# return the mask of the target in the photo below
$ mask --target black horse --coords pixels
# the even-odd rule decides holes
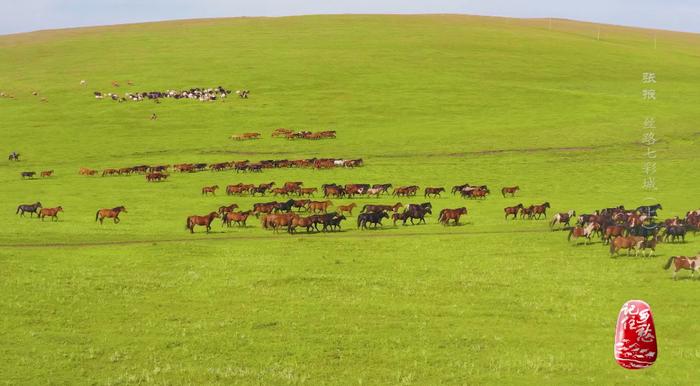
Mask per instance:
[[[277,203],[274,210],[276,212],[290,212],[294,206],[295,202],[295,200],[291,199],[287,201],[282,203]]]
[[[657,236],[659,232],[664,226],[663,224],[655,223],[650,223],[652,224],[640,225],[634,227],[628,228],[627,227],[627,231],[630,236],[640,236],[646,238],[653,237]]]
[[[28,178],[33,179],[36,173],[37,172],[31,171],[23,171],[25,172],[21,172],[20,174],[22,178]]]
[[[357,222],[357,226],[358,228],[362,227],[362,229],[367,229],[367,223],[374,224],[374,229],[379,225],[383,224],[381,222],[383,218],[389,218],[388,214],[383,211],[379,212],[374,212],[362,213],[358,215]]]
[[[419,205],[410,204],[403,213],[403,223],[405,226],[406,221],[410,219],[412,225],[415,225],[414,220],[415,219],[419,220],[418,224],[422,223],[426,223],[425,218],[425,214],[432,214],[430,203],[427,203]],[[427,204],[429,206],[422,206]]]
[[[25,204],[19,205],[17,209],[16,214],[20,214],[20,216],[24,216],[25,211],[30,213],[30,217],[33,217],[33,214],[37,214],[37,216],[39,215],[38,211],[42,208],[42,204],[39,202],[37,202],[33,204]]]
[[[657,211],[663,209],[661,204],[654,204],[656,205],[645,206],[641,206],[636,209],[640,214],[645,214],[650,217],[656,217],[657,215]]]
[[[323,225],[322,231],[327,232],[328,230],[333,231],[337,228],[339,231],[341,221],[347,219],[344,215],[336,213],[337,212],[327,213],[328,214],[317,215],[318,217],[313,227],[317,227],[318,223]]]
[[[673,225],[666,227],[666,231],[664,235],[664,242],[667,242],[670,238],[671,242],[674,242],[680,238],[683,243],[685,243],[685,237],[687,230],[684,225]]]

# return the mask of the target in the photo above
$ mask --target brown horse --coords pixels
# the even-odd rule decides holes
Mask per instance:
[[[276,234],[281,227],[288,227],[291,223],[294,218],[298,218],[299,216],[295,214],[289,213],[283,213],[281,214],[270,214],[264,215],[261,219],[261,223],[264,229],[268,229],[272,228]]]
[[[445,192],[445,189],[442,187],[426,187],[424,190],[424,197],[430,197],[430,195],[433,195],[433,197],[439,197],[441,193],[441,192]]]
[[[519,203],[518,205],[504,208],[505,215],[505,219],[507,220],[509,216],[513,216],[513,219],[516,219],[518,214],[523,208],[523,204]]]
[[[159,172],[155,172],[153,173],[147,173],[146,178],[147,182],[151,182],[162,181],[166,179],[167,179],[168,175],[164,173]]]
[[[438,221],[446,226],[449,225],[449,220],[454,220],[454,225],[459,225],[459,220],[462,215],[467,215],[467,208],[465,207],[455,209],[445,209],[441,210],[439,216]]]
[[[43,177],[50,177],[52,176],[54,171],[53,170],[50,170],[46,171],[41,171],[40,176]]]
[[[222,221],[222,228],[225,223],[228,227],[232,227],[231,226],[234,221],[237,225],[245,227],[247,226],[246,223],[247,219],[252,212],[249,210],[244,212],[228,212],[223,214]]]
[[[215,195],[215,191],[220,188],[219,187],[218,185],[213,185],[215,186],[203,187],[201,191],[202,195],[208,195],[208,193],[212,193],[212,195]]]
[[[115,224],[120,222],[119,215],[121,212],[128,213],[124,206],[120,206],[110,209],[104,208],[97,211],[96,216],[96,221],[100,220],[100,224],[103,224],[103,220],[106,218],[112,218]]]
[[[611,240],[619,236],[622,236],[625,230],[625,227],[621,225],[611,225],[604,229],[606,230],[605,231],[603,237],[603,243],[605,244],[609,244]]]
[[[310,197],[314,195],[318,190],[319,189],[314,187],[312,188],[300,188],[299,193],[300,196],[308,196]]]
[[[296,232],[296,227],[302,227],[306,228],[307,233],[314,229],[314,225],[318,216],[298,217],[299,216],[292,218],[291,222],[288,226],[288,233],[292,234]]]
[[[694,277],[694,273],[700,270],[700,255],[694,257],[678,256],[673,256],[669,257],[667,263],[664,267],[667,271],[673,263],[674,269],[673,278],[675,281],[678,270],[684,269],[691,270],[691,278]]]
[[[505,194],[509,194],[513,197],[518,190],[520,189],[519,186],[515,186],[511,187],[503,187],[501,191],[504,198],[507,195]]]
[[[638,249],[645,240],[645,238],[640,236],[629,236],[627,237],[621,236],[614,238],[610,243],[610,255],[612,256],[619,253],[619,249],[627,249],[627,255],[629,256],[633,248],[635,251],[635,256],[638,254]]]
[[[357,205],[356,203],[352,203],[348,205],[341,205],[337,207],[337,210],[339,214],[343,214],[345,212],[349,213],[351,216],[353,210]]]
[[[58,221],[58,220],[57,216],[58,212],[63,212],[63,207],[59,206],[55,208],[42,208],[39,212],[39,216],[42,220],[43,221],[45,217],[49,216],[54,220]]]
[[[211,224],[215,218],[219,218],[220,217],[219,213],[215,212],[211,212],[210,214],[204,216],[200,216],[194,215],[187,218],[186,224],[186,228],[192,233],[194,233],[194,226],[206,226],[206,232],[209,233],[211,229]]]
[[[364,205],[360,213],[364,213],[384,211],[390,211],[395,212],[403,206],[400,202],[398,202],[394,205],[386,205],[370,204]]]
[[[546,212],[547,208],[550,208],[550,203],[546,202],[540,205],[533,205],[532,216],[536,218],[536,219],[540,219],[543,214],[546,219],[547,217]]]
[[[561,224],[568,226],[571,219],[575,217],[577,213],[573,210],[568,211],[570,212],[562,213],[558,213],[554,215],[551,222],[550,223],[550,227],[553,231],[555,225],[558,223]]]
[[[218,208],[218,212],[221,216],[222,215],[225,213],[233,212],[233,210],[239,207],[238,204],[234,204],[236,203],[226,206],[221,206]]]
[[[307,204],[307,206],[308,210],[312,213],[320,212],[327,213],[328,207],[332,205],[332,203],[329,199],[325,201],[312,201]]]
[[[591,240],[592,236],[599,227],[598,223],[588,223],[585,227],[577,226],[571,229],[567,238],[568,241],[571,241],[571,238],[577,239],[581,237],[585,237],[585,241],[584,244],[588,244]]]

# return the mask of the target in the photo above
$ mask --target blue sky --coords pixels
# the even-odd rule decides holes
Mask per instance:
[[[0,34],[4,34],[44,29],[178,19],[212,17],[257,16],[274,16],[333,13],[455,13],[517,17],[556,17],[614,24],[695,32],[700,32],[700,0],[597,0],[577,1],[555,0],[245,0],[5,0],[0,0]]]

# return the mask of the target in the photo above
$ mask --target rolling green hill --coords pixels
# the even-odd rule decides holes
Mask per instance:
[[[551,213],[575,209],[579,213],[622,204],[632,207],[657,201],[663,203],[663,219],[698,208],[698,146],[697,107],[700,102],[700,35],[555,20],[497,18],[449,15],[389,16],[344,15],[196,20],[47,31],[0,36],[0,151],[20,151],[22,162],[0,161],[0,300],[0,373],[5,383],[380,384],[590,383],[687,384],[698,382],[697,280],[673,280],[661,267],[671,255],[698,253],[697,238],[690,234],[685,244],[661,244],[656,258],[610,257],[606,246],[567,244],[565,232],[551,232],[544,220],[503,220],[503,206],[551,202]],[[202,185],[298,181],[311,188],[329,182],[433,186],[488,184],[493,194],[484,200],[467,200],[447,194],[431,201],[435,209],[425,225],[358,231],[353,216],[338,233],[293,236],[265,231],[254,218],[247,228],[221,228],[217,220],[212,234],[188,234],[183,227],[187,215],[202,214],[234,201],[244,209],[273,197],[201,197]],[[78,169],[195,162],[309,158],[313,157],[363,158],[366,166],[354,169],[274,169],[258,174],[228,172],[173,173],[167,182],[150,184],[141,176],[79,177]],[[612,357],[613,331],[619,306],[633,297],[647,300],[655,313],[660,344],[660,361],[649,370],[630,372],[617,367]],[[209,102],[167,99],[159,103],[94,99],[93,91],[124,93],[222,85],[228,89],[251,89],[251,98]],[[642,190],[646,149],[640,142],[646,117],[656,118],[657,192]],[[276,127],[338,131],[335,140],[291,141],[269,136]],[[54,223],[16,216],[17,204],[37,202],[66,209]],[[437,224],[437,210],[461,206],[470,209],[464,226],[447,228]],[[95,210],[120,205],[129,208],[120,224],[94,223]],[[333,203],[395,203],[397,198],[332,199]],[[21,180],[20,171],[55,170],[53,178]],[[232,133],[262,132],[257,141],[230,141]],[[501,186],[520,185],[517,197],[500,197]],[[644,71],[657,74],[654,86],[641,83]],[[655,88],[657,100],[643,100],[642,89]],[[401,203],[426,201],[420,196]]]

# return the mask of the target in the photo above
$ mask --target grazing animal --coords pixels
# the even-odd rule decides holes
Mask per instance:
[[[218,185],[213,185],[215,186],[203,187],[201,191],[202,195],[207,195],[210,193],[215,196],[215,191],[220,188],[219,187]]]
[[[512,187],[503,187],[501,191],[504,198],[505,198],[506,194],[510,194],[513,197],[518,190],[520,189],[519,186],[514,186]]]
[[[619,249],[627,249],[627,255],[629,256],[632,250],[635,249],[635,257],[638,252],[637,250],[645,240],[645,238],[640,236],[620,236],[610,241],[610,255],[612,256],[619,253]]]
[[[357,228],[368,229],[367,224],[374,224],[374,229],[378,225],[383,226],[381,222],[383,218],[389,218],[387,212],[382,211],[378,212],[374,212],[362,213],[358,215],[357,222]]]
[[[459,220],[462,215],[467,215],[467,208],[465,207],[454,209],[445,209],[441,210],[439,214],[438,221],[445,226],[449,225],[449,221],[451,220],[455,221],[453,223],[455,226],[459,224]]]
[[[556,224],[561,224],[566,226],[570,226],[569,225],[570,220],[576,216],[576,214],[575,210],[571,210],[566,213],[558,213],[554,215],[551,222],[550,223],[550,228],[553,229]]]
[[[17,207],[17,209],[16,214],[20,214],[21,217],[23,217],[25,212],[29,212],[32,218],[34,213],[35,214],[39,215],[38,211],[41,207],[42,209],[42,204],[39,202],[37,202],[33,204],[22,204]]]
[[[26,178],[33,179],[36,173],[37,172],[31,171],[24,171],[20,173],[20,174],[23,179]]]
[[[519,205],[504,208],[505,215],[505,219],[507,220],[509,216],[513,216],[514,221],[516,219],[519,212],[520,211],[524,208],[522,203],[517,204]]]
[[[186,223],[186,228],[192,233],[194,233],[194,226],[206,226],[206,232],[209,233],[211,229],[211,224],[215,218],[219,218],[221,216],[216,212],[212,212],[207,215],[203,216],[192,215],[188,217]]]
[[[349,213],[351,216],[353,210],[357,205],[356,203],[352,203],[348,205],[339,205],[337,208],[338,212],[341,214],[343,214],[345,212]]]
[[[41,177],[50,177],[52,176],[54,171],[53,170],[50,170],[46,171],[42,171],[40,174]]]
[[[694,257],[678,256],[670,256],[664,268],[667,271],[673,263],[674,266],[673,279],[676,280],[677,272],[682,269],[686,269],[691,271],[691,278],[694,277],[694,273],[700,270],[700,255]]]
[[[100,221],[100,224],[103,224],[103,220],[106,218],[113,218],[113,222],[116,224],[120,222],[119,216],[121,212],[128,213],[124,206],[119,206],[111,209],[105,208],[101,209],[96,212],[96,217],[95,221]]]
[[[42,208],[39,212],[39,216],[42,220],[43,221],[45,216],[46,217],[51,217],[53,222],[53,220],[58,221],[58,217],[57,216],[58,212],[63,212],[63,207],[59,206],[55,208]]]
[[[583,243],[587,245],[590,241],[592,236],[595,232],[597,225],[596,223],[590,223],[584,227],[578,226],[571,228],[571,229],[567,238],[568,241],[571,241],[571,238],[577,239],[584,236],[586,240]],[[578,240],[577,243],[578,245]]]
[[[430,195],[433,195],[433,197],[439,197],[441,193],[441,192],[445,192],[445,189],[442,187],[426,187],[424,190],[424,197],[430,198]]]

